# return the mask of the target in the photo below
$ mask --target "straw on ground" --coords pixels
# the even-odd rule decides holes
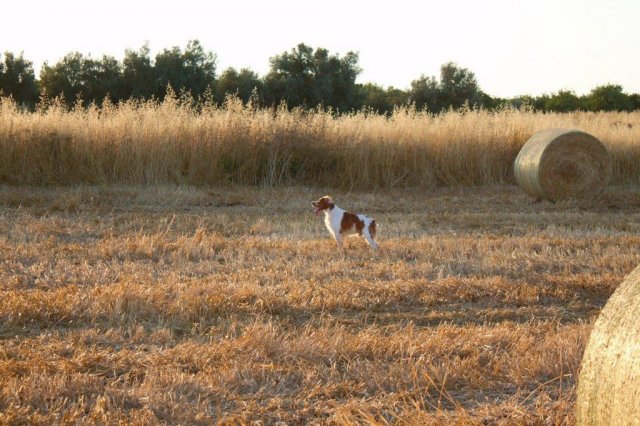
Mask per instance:
[[[0,423],[127,423],[210,424],[212,420],[301,423],[500,424],[573,424],[576,374],[594,318],[623,277],[640,262],[640,193],[624,189],[607,193],[595,204],[535,202],[516,187],[453,189],[424,192],[395,190],[372,193],[332,191],[335,201],[379,220],[381,251],[374,256],[363,241],[352,241],[345,257],[335,254],[334,245],[308,204],[327,189],[285,187],[278,189],[84,186],[67,188],[2,187],[0,195]]]

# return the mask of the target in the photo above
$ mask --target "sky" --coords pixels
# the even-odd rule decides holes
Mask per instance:
[[[569,89],[581,95],[602,84],[620,84],[627,93],[640,93],[640,0],[442,0],[436,1],[378,0],[328,0],[309,2],[303,0],[157,1],[112,0],[108,1],[76,0],[43,1],[21,0],[5,2],[0,20],[0,52],[24,53],[25,58],[33,62],[37,75],[45,60],[51,65],[74,50],[98,59],[106,53],[122,61],[126,49],[138,49],[148,41],[152,57],[163,49],[178,46],[184,49],[189,40],[196,39],[217,57],[218,74],[228,67],[249,68],[263,76],[269,71],[269,58],[290,50],[300,43],[328,49],[331,54],[343,55],[350,51],[359,52],[359,64],[363,71],[356,81],[406,89],[422,75],[439,77],[440,65],[451,61],[473,72],[482,90],[494,97],[536,96]]]

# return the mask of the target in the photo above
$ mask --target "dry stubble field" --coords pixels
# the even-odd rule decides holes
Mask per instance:
[[[363,240],[351,240],[346,257],[336,253],[319,217],[313,216],[308,202],[324,194],[322,189],[287,187],[278,189],[94,186],[47,188],[0,187],[0,424],[104,423],[169,424],[251,423],[408,424],[570,424],[574,421],[575,384],[583,349],[594,319],[622,278],[640,262],[640,191],[617,187],[592,204],[535,202],[513,186],[423,191],[333,192],[337,204],[370,214],[379,221],[381,250],[373,256]]]

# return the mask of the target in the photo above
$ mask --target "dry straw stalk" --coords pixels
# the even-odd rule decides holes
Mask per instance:
[[[613,183],[640,184],[640,146],[637,135],[640,128],[640,112],[549,114],[509,109],[497,111],[476,110],[452,111],[434,115],[407,107],[398,109],[389,117],[362,112],[338,116],[326,112],[278,109],[258,109],[231,98],[221,107],[207,104],[195,106],[191,100],[168,97],[162,102],[130,102],[69,110],[59,102],[41,105],[36,112],[24,111],[8,98],[0,99],[0,183],[19,184],[161,184],[218,185],[231,184],[273,186],[299,184],[357,189],[396,188],[427,188],[452,185],[473,186],[512,183],[514,159],[529,136],[543,129],[580,127],[605,143],[612,157]]]
[[[640,425],[640,266],[629,274],[611,297],[602,311],[595,324],[583,358],[577,393],[577,419],[579,425]]]

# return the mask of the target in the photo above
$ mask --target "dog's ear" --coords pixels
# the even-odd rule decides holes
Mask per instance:
[[[327,195],[328,196],[323,197],[324,201],[324,204],[329,208],[333,208],[335,204],[334,203],[331,197]]]

